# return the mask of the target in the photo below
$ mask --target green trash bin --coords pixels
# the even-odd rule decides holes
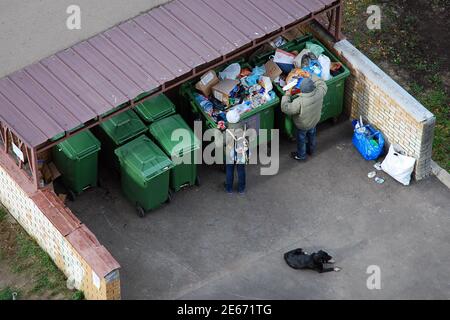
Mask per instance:
[[[165,152],[171,158],[174,163],[174,167],[171,171],[170,186],[176,192],[182,189],[182,188],[194,185],[199,185],[199,179],[197,173],[197,166],[195,162],[197,150],[200,148],[200,142],[191,129],[179,114],[177,114],[161,120],[150,125],[149,130],[151,135],[155,139]],[[188,134],[188,139],[180,139],[180,141],[172,141],[172,133],[178,129],[185,129]],[[187,163],[180,163],[183,158]]]
[[[166,95],[160,94],[147,100],[135,107],[135,111],[139,116],[146,124],[150,124],[172,115],[176,113],[175,105],[172,102]]]
[[[336,119],[343,111],[345,85],[345,81],[350,75],[349,69],[342,63],[343,67],[341,69],[339,74],[327,81],[328,91],[324,99],[321,119],[320,123],[330,119]],[[309,42],[319,45],[324,49],[324,54],[330,58],[331,62],[340,62],[324,45],[310,35],[308,35],[289,42],[280,48],[289,52],[296,51],[300,52],[306,48],[306,43]],[[282,113],[279,107],[276,115],[278,124],[289,139],[294,139],[296,129],[291,117],[283,114]],[[258,55],[251,63],[255,65],[261,65],[267,62],[270,56],[274,54],[275,51]],[[280,86],[274,83],[274,89],[280,97],[284,96],[284,92]]]
[[[138,214],[142,217],[149,211],[157,208],[171,199],[169,188],[170,170],[173,166],[172,162],[164,153],[149,137],[143,135],[115,150],[115,153],[119,159],[121,170],[121,181],[123,193],[136,207]]]
[[[257,144],[260,145],[267,141],[267,142],[271,142],[271,130],[275,128],[275,108],[280,105],[280,100],[278,96],[271,101],[241,115],[241,122],[246,124],[247,129],[254,129],[258,131],[261,129],[267,129],[267,136],[265,136],[258,134]],[[200,121],[201,119],[205,127],[204,130],[217,128],[217,125],[210,115],[206,113],[197,101],[195,100],[194,93],[198,93],[195,88],[195,84],[193,81],[187,82],[181,86],[180,93],[184,98],[190,102],[192,111]],[[242,68],[253,68],[249,64],[245,62],[242,59],[236,62],[240,63]],[[217,69],[218,72],[225,68]],[[255,147],[254,145],[250,147]]]
[[[55,146],[52,151],[53,155],[53,160],[62,176],[62,181],[69,191],[69,196],[74,200],[76,195],[88,188],[97,186],[98,172],[98,154],[101,148],[100,141],[88,130],[79,133]]]
[[[96,129],[95,133],[102,143],[102,149],[101,156],[107,165],[116,170],[120,170],[119,162],[114,152],[117,148],[139,136],[147,131],[147,128],[132,109],[118,115],[99,125]]]

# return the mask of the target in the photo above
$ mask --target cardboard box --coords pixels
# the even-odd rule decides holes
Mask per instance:
[[[228,79],[221,81],[212,88],[212,91],[215,98],[221,102],[226,106],[229,106],[230,93],[240,82],[236,80],[233,80]]]
[[[212,91],[212,87],[214,86],[220,82],[219,78],[217,76],[215,71],[211,70],[202,76],[200,80],[196,85],[195,88],[199,91],[205,96],[208,97],[211,95]]]
[[[45,164],[43,165],[41,170],[40,171],[44,180],[45,183],[47,184],[53,181],[62,175],[60,173],[58,170],[54,164],[55,163],[48,163],[50,164]]]
[[[275,63],[274,64],[273,60],[269,60],[265,65],[266,71],[265,76],[269,77],[272,81],[276,79],[278,77],[282,75],[282,71],[280,67]]]
[[[61,174],[54,163],[52,162],[48,164],[48,166],[50,170],[52,177],[53,182],[55,180],[61,176]]]

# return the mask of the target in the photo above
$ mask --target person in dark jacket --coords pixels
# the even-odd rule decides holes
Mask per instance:
[[[282,112],[292,117],[293,121],[297,128],[297,151],[290,154],[295,160],[302,161],[307,160],[307,154],[311,155],[314,153],[316,146],[316,127],[320,120],[323,106],[323,101],[328,89],[326,83],[315,75],[311,78],[307,78],[303,80],[300,86],[300,94],[293,96],[288,93],[282,98],[281,106]]]

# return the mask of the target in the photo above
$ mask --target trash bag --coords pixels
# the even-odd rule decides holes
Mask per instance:
[[[388,154],[385,159],[381,165],[382,170],[388,174],[396,180],[406,186],[410,184],[412,174],[414,170],[416,159],[408,156],[404,155],[399,147],[395,145],[391,145]]]
[[[323,47],[319,45],[315,44],[311,42],[307,42],[306,45],[306,49],[308,49],[317,57],[318,57],[325,51]]]
[[[320,64],[322,67],[322,78],[325,82],[326,81],[330,80],[331,77],[330,72],[331,62],[330,58],[322,54],[322,55],[319,56],[318,60]]]
[[[301,68],[305,71],[312,75],[314,74],[320,78],[322,77],[322,67],[318,60],[310,60],[310,62],[308,66]]]
[[[306,49],[303,49],[296,57],[294,60],[294,64],[296,68],[302,68],[303,66],[301,62],[305,60],[303,59],[305,56],[309,56],[309,54],[312,54],[310,50]],[[308,60],[307,65],[309,65],[309,61]]]
[[[355,128],[353,138],[353,144],[363,157],[365,159],[369,161],[378,159],[380,156],[382,154],[385,142],[384,138],[381,132],[377,130],[370,125],[365,125],[361,127],[358,120],[354,120],[352,123]]]
[[[225,69],[221,72],[219,73],[219,77],[221,80],[225,80],[227,79],[232,80],[236,80],[239,75],[241,72],[241,67],[239,63],[234,63],[230,65]]]

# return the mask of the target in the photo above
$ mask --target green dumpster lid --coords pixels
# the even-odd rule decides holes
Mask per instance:
[[[118,145],[120,145],[124,143],[128,140],[138,135],[147,131],[146,126],[132,110],[128,110],[99,125],[111,139]]]
[[[57,145],[58,149],[64,152],[68,158],[73,160],[77,159],[81,159],[99,151],[101,147],[100,141],[88,130],[79,133],[72,137],[64,141]]]
[[[135,173],[135,176],[139,177],[141,183],[148,181],[159,174],[168,170],[173,167],[172,162],[155,143],[151,141],[151,139],[143,135],[115,150],[115,154],[117,155],[122,166],[126,167],[131,171]]]
[[[137,106],[136,106],[135,110],[140,117],[145,121],[149,123],[152,123],[161,119],[167,116],[173,115],[176,111],[175,106],[167,96],[163,94],[160,94],[150,99],[145,101]]]
[[[165,152],[169,155],[174,155],[181,156],[188,153],[200,148],[200,142],[191,129],[179,114],[176,114],[152,124],[149,128],[150,132],[155,139],[159,142]],[[176,141],[172,141],[171,137],[173,132],[178,129],[184,129],[188,132],[189,138],[181,138]]]

